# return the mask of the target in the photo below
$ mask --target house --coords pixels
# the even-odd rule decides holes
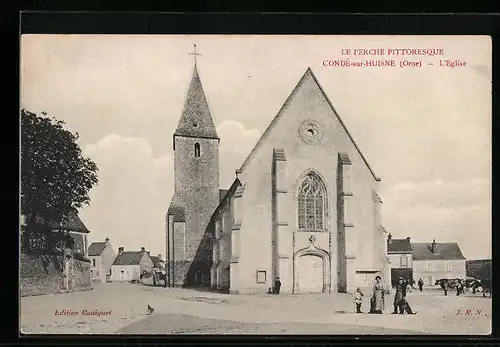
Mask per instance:
[[[112,264],[110,280],[113,281],[127,281],[140,280],[142,276],[140,276],[143,271],[151,271],[153,268],[153,262],[150,256],[149,252],[147,252],[143,246],[140,251],[124,251],[124,247],[118,247],[118,254]]]
[[[88,258],[87,237],[90,232],[79,217],[77,211],[73,209],[59,221],[47,220],[37,217],[34,225],[45,225],[44,230],[50,233],[45,235],[45,240],[50,239],[52,233],[59,233],[63,232],[70,237],[63,239],[57,237],[55,243],[50,242],[40,248],[40,244],[29,238],[23,240],[22,254],[20,254],[20,290],[22,296],[85,290],[91,289],[90,261]],[[27,227],[27,216],[21,215],[20,222],[21,239]],[[52,247],[47,248],[47,244]]]
[[[165,262],[162,257],[162,254],[158,254],[157,256],[152,256],[150,257],[153,263],[153,268],[158,269],[164,269],[164,266]]]
[[[393,287],[401,276],[402,277],[407,280],[412,281],[413,279],[413,265],[412,260],[413,250],[411,245],[410,236],[405,239],[393,239],[390,233],[387,238],[387,244],[388,254],[391,271],[391,283]]]
[[[221,140],[217,133],[197,68],[195,64],[178,125],[173,135],[174,167],[174,194],[166,215],[166,238],[167,280],[169,286],[210,286],[236,293],[266,293],[279,276],[283,293],[308,293],[353,292],[359,286],[370,286],[378,274],[387,282],[390,277],[386,246],[386,235],[381,220],[382,201],[378,193],[380,179],[375,174],[310,68],[305,71],[279,111],[238,170],[232,185],[228,192],[219,188],[219,144]]]
[[[60,243],[56,245],[56,249],[62,252],[66,250],[71,250],[72,254],[77,258],[86,259],[88,255],[88,235],[90,232],[79,217],[76,209],[70,209],[61,219],[60,221],[52,220],[43,220],[43,218],[37,216],[36,221],[37,224],[44,224],[48,226],[53,233],[63,232],[67,232],[70,237],[69,241],[60,241]],[[22,233],[26,227],[28,216],[21,215],[20,227]]]
[[[109,241],[109,238],[106,238],[104,242],[94,242],[89,246],[88,253],[88,257],[91,262],[91,280],[98,282],[102,282],[104,283],[110,281],[111,271],[111,267],[116,257],[116,253],[113,248]]]
[[[434,239],[431,243],[412,243],[413,255],[413,270],[414,278],[417,282],[421,278],[425,285],[435,285],[436,280],[444,278],[452,279],[457,278],[462,279],[466,277],[466,259],[463,255],[457,243],[437,243]]]

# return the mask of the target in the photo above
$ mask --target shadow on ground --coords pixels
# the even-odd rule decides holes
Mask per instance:
[[[148,317],[123,328],[116,332],[118,334],[340,334],[357,335],[361,334],[380,335],[422,335],[423,333],[407,330],[403,330],[375,327],[320,323],[301,323],[287,322],[265,323],[250,323],[225,320],[207,319],[181,314],[163,314]]]

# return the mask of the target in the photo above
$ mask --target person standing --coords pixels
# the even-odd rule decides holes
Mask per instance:
[[[396,285],[396,293],[395,293],[393,305],[394,305],[394,309],[392,313],[393,314],[403,313],[403,307],[401,307],[401,303],[403,299],[406,295],[406,285],[403,280],[404,279],[400,277],[397,284]]]
[[[418,286],[421,293],[422,292],[423,284],[424,284],[422,279],[420,278],[418,282]]]
[[[438,282],[440,286],[444,291],[444,295],[447,296],[448,284],[448,280],[444,279],[439,280]]]
[[[373,294],[372,298],[373,302],[373,313],[379,314],[383,314],[382,313],[384,306],[384,290],[382,282],[380,276],[376,276],[375,281],[373,288]]]
[[[461,294],[464,294],[465,296],[466,284],[465,286],[465,281],[463,280],[459,280],[461,285]]]
[[[275,283],[275,294],[279,294],[280,293],[280,289],[281,285],[282,285],[279,277],[277,277]]]
[[[411,294],[412,290],[412,285],[410,280],[406,281],[406,292],[410,292]]]
[[[460,280],[456,280],[455,284],[456,288],[456,295],[459,296],[461,294],[462,290],[462,284]]]
[[[361,308],[363,294],[359,286],[354,294],[354,300],[353,300],[356,305],[356,313],[362,313]]]

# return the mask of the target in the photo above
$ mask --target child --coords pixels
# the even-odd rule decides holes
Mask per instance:
[[[353,301],[356,305],[356,313],[362,313],[361,308],[363,294],[359,286],[354,294],[354,298]]]

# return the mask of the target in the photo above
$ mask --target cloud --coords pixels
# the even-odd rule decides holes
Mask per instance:
[[[165,213],[173,193],[173,152],[166,152],[154,157],[153,148],[146,139],[137,137],[126,137],[115,134],[109,134],[93,144],[87,144],[84,148],[84,154],[96,162],[99,169],[99,183],[90,191],[91,204],[81,211],[82,218],[91,231],[90,241],[99,241],[108,236],[115,248],[123,246],[127,249],[139,249],[144,246],[153,253],[165,253]],[[241,123],[229,120],[222,123],[217,127],[218,134],[222,139],[220,147],[220,160],[221,188],[228,188],[234,179],[234,171],[243,161],[259,137],[259,132],[254,129],[246,129]]]
[[[397,183],[384,193],[383,220],[388,231],[398,238],[411,237],[414,242],[428,242],[434,238],[438,242],[458,242],[465,256],[470,259],[477,259],[491,257],[491,180],[484,178],[475,178],[465,182],[458,182],[438,180],[426,182],[405,181]],[[485,250],[490,250],[489,254]]]
[[[235,178],[235,171],[243,162],[259,138],[261,133],[256,129],[246,129],[243,123],[232,120],[226,120],[217,126],[217,131],[218,135],[221,139],[220,150],[220,180],[221,188],[227,188],[231,185]]]
[[[491,48],[491,39],[473,37],[419,38],[355,37],[280,37],[266,37],[200,36],[195,38],[204,55],[198,70],[217,125],[220,139],[220,180],[222,188],[227,188],[234,179],[234,170],[239,167],[260,135],[279,109],[307,66],[311,66],[323,87],[382,182],[385,226],[396,235],[442,240],[460,238],[461,248],[470,247],[472,252],[491,240],[490,183],[472,182],[478,177],[491,177],[491,82]],[[36,112],[47,111],[49,115],[65,121],[69,130],[79,132],[81,143],[88,144],[84,151],[99,164],[100,183],[92,191],[92,205],[83,211],[84,220],[93,231],[91,238],[103,239],[108,234],[126,247],[141,247],[133,241],[139,238],[163,249],[163,217],[173,189],[172,135],[179,120],[193,67],[186,54],[192,47],[193,36],[28,35],[23,37],[21,60],[21,99],[23,107]],[[407,46],[439,45],[451,56],[458,56],[468,64],[466,69],[395,70],[390,74],[385,69],[353,70],[324,69],[320,62],[342,48],[362,44],[388,48],[402,42]],[[152,234],[150,242],[142,237]],[[284,55],[294,57],[283,62]]]
[[[95,161],[99,169],[99,184],[92,189],[90,195],[92,204],[81,211],[82,218],[91,231],[90,241],[99,241],[108,236],[114,247],[124,246],[126,250],[138,250],[144,246],[153,253],[165,253],[165,212],[172,195],[172,158],[170,153],[164,153],[157,157],[153,157],[153,151],[148,141],[142,138],[125,137],[115,134],[111,134],[99,140],[96,144],[88,144],[84,150],[84,155],[88,156]]]

